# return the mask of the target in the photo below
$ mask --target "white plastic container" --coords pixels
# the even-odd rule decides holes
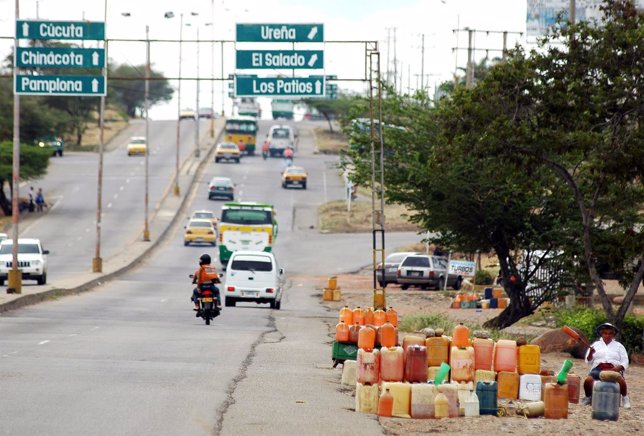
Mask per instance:
[[[356,371],[357,365],[356,367],[357,362],[354,360],[345,360],[343,364],[343,368],[341,380],[341,384],[349,386],[355,386],[356,382]]]
[[[378,384],[370,385],[364,385],[360,383],[356,383],[355,406],[356,412],[372,414],[377,414],[379,395]]]
[[[438,393],[436,386],[432,384],[415,383],[411,385],[411,417],[414,418],[426,419],[435,417],[434,408],[434,404],[435,398]]]
[[[464,404],[464,416],[469,417],[480,416],[479,401],[476,392],[472,391],[467,399]]]
[[[525,374],[520,376],[519,399],[523,400],[532,401],[541,401],[541,388],[542,390],[541,376],[537,374]]]

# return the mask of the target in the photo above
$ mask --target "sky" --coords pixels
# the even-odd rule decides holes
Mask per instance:
[[[337,75],[340,90],[360,91],[365,89],[365,45],[367,41],[379,48],[381,74],[395,82],[399,91],[408,92],[423,87],[431,89],[438,83],[452,78],[456,68],[466,66],[468,34],[465,28],[473,29],[474,57],[478,60],[488,55],[494,57],[502,47],[502,31],[508,31],[508,45],[531,43],[526,37],[526,0],[209,0],[157,1],[95,0],[19,0],[20,19],[105,21],[107,40],[120,39],[145,39],[145,27],[149,26],[151,68],[162,72],[167,77],[179,77],[179,43],[155,43],[155,39],[178,39],[182,36],[181,77],[198,77],[221,77],[223,58],[223,78],[235,72],[235,49],[290,49],[282,45],[272,46],[267,43],[235,43],[235,23],[324,23],[325,44],[298,44],[297,49],[324,49],[325,65],[324,71],[311,71],[310,74]],[[109,42],[109,58],[120,64],[143,65],[145,61],[145,43],[141,41]],[[200,81],[199,107],[214,106],[215,110],[229,112],[231,105],[226,84],[220,82]],[[15,0],[0,0],[0,55],[4,59],[11,51],[15,29]],[[183,80],[181,87],[181,106],[194,108],[197,102],[196,81]],[[176,118],[178,103],[175,96],[172,102],[151,109],[151,118]],[[174,19],[163,18],[166,11],[174,12]],[[172,80],[170,85],[177,89],[178,81]],[[183,29],[180,25],[179,14],[183,14]],[[197,40],[197,31],[201,43],[189,42]]]

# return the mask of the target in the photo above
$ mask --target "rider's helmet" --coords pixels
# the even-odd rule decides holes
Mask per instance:
[[[205,264],[207,265],[211,264],[211,258],[209,254],[204,254],[200,256],[199,260],[200,266],[201,264]]]

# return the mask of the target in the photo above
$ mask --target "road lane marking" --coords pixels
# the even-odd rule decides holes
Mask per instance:
[[[130,183],[130,178],[126,178],[126,182],[125,180],[126,184],[128,184]]]
[[[323,177],[324,195],[324,202],[325,204],[328,203],[327,188],[326,173],[326,169],[323,173]]]
[[[120,186],[119,190],[122,191],[124,190],[124,186]]]
[[[115,199],[117,199],[119,194],[117,193],[115,193],[113,197]]]
[[[74,334],[68,334],[68,337],[72,337],[77,336],[79,335],[76,333],[72,333]]]
[[[39,341],[38,345],[42,345],[47,343],[51,341],[49,340],[44,340],[40,342]]]
[[[162,302],[162,303],[167,301],[167,299],[164,298],[164,299],[159,300]]]
[[[112,203],[110,203],[112,202],[108,203],[107,208],[111,208],[112,207]]]

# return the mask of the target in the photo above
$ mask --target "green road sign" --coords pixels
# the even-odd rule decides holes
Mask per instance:
[[[105,50],[101,48],[93,49],[86,48],[22,47],[17,47],[17,53],[16,66],[23,68],[35,67],[52,68],[105,68]]]
[[[314,23],[312,24],[236,24],[236,41],[239,42],[324,42],[324,28],[323,24]]]
[[[63,40],[105,40],[105,26],[104,22],[96,22],[76,21],[72,22],[66,21],[36,21],[16,20],[16,38],[21,39],[52,40],[50,39]]]
[[[235,82],[235,96],[281,96],[304,97],[323,96],[325,89],[325,82],[323,77],[312,77],[264,78],[237,76]]]
[[[106,79],[102,76],[58,76],[16,75],[14,81],[14,93],[20,95],[45,95],[68,96],[106,96]]]
[[[236,69],[322,69],[324,66],[324,50],[236,50]]]

